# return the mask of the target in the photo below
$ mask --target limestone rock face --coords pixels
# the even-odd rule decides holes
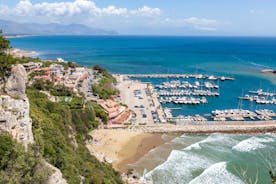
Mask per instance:
[[[27,74],[25,68],[20,64],[12,67],[11,71],[11,75],[6,79],[6,84],[0,81],[0,86],[2,90],[5,85],[6,95],[0,95],[0,134],[2,130],[3,131],[10,133],[14,139],[23,144],[27,148],[28,144],[34,143],[34,140],[32,130],[32,121],[29,115],[30,108],[29,105],[29,101],[25,93],[27,80],[28,80]],[[66,180],[62,176],[62,174],[60,170],[46,162],[44,163],[53,170],[52,174],[46,182],[45,184],[67,184]],[[0,94],[3,93],[0,89]]]
[[[25,90],[26,88],[26,84],[27,80],[28,80],[26,71],[23,65],[19,64],[14,66],[13,66],[11,70],[11,74],[7,79],[5,90],[7,94],[15,98],[19,98],[22,99],[26,98]]]
[[[10,96],[6,95],[0,95],[0,131],[5,131],[10,133],[14,139],[26,146],[29,144],[34,142],[32,131],[32,121],[30,117],[29,116],[29,102],[27,98],[23,99],[15,99]]]
[[[51,170],[52,168],[53,173],[52,174],[44,184],[67,184],[66,180],[62,177],[62,174],[60,170],[52,165],[46,162],[46,164]]]

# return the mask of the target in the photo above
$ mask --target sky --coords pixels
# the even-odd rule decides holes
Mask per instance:
[[[0,19],[10,20],[20,22],[75,24],[83,24],[92,27],[114,30],[121,34],[142,35],[215,35],[238,36],[276,36],[276,0],[0,0]]]

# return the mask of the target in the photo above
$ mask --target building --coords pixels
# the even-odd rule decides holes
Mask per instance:
[[[119,103],[109,99],[108,100],[100,101],[99,104],[105,111],[108,115],[109,122],[115,124],[122,124],[128,120],[130,118],[131,114],[129,110],[124,106],[120,105]]]
[[[50,74],[53,76],[60,77],[60,79],[63,75],[64,71],[64,67],[61,65],[57,64],[53,64],[51,65],[50,66]]]
[[[42,65],[42,63],[38,62],[27,62],[29,63],[24,63],[23,65],[25,69],[27,72],[31,72],[41,67]]]

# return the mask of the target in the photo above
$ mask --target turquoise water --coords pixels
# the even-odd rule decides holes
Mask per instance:
[[[212,110],[217,109],[242,108],[252,110],[266,108],[276,110],[275,105],[262,105],[256,106],[255,104],[244,102],[240,106],[237,97],[243,94],[244,95],[250,90],[257,90],[259,87],[276,93],[276,77],[272,76],[268,76],[260,73],[261,69],[271,68],[276,69],[276,38],[238,37],[186,37],[130,36],[41,36],[37,37],[27,37],[10,39],[12,46],[19,48],[38,51],[41,58],[48,59],[55,59],[59,57],[69,61],[74,61],[87,66],[98,64],[103,66],[113,73],[200,73],[214,75],[226,75],[237,79],[234,81],[221,82],[220,97],[216,98],[207,98],[209,104],[196,106],[177,105],[183,109],[177,111],[173,111],[173,115],[180,115],[209,114]],[[150,82],[156,83],[162,80],[150,80]],[[176,105],[169,104],[168,107],[175,107]]]
[[[276,138],[275,134],[252,135],[236,135],[214,134],[208,135],[183,135],[174,139],[159,147],[149,153],[136,163],[130,166],[140,171],[140,172],[145,180],[160,184],[222,184],[247,184],[251,183],[262,184],[267,184],[272,183],[269,173],[269,170],[275,168],[276,161],[275,157],[276,149]],[[148,168],[148,163],[154,161],[161,164],[153,168]],[[168,157],[163,157],[161,153],[170,148],[171,152]],[[141,171],[143,168],[147,168],[147,170]],[[246,174],[240,174],[244,172]]]
[[[100,64],[107,68],[112,72],[117,73],[166,73],[201,72],[228,73],[233,75],[241,73],[254,71],[260,68],[271,67],[276,67],[276,38],[232,37],[175,37],[123,36],[43,36],[38,37],[31,37],[15,38],[11,39],[13,47],[39,51],[42,58],[53,59],[61,57],[67,60],[75,61],[81,64],[86,65]]]
[[[276,38],[255,38],[251,37],[245,38],[233,37],[144,37],[122,36],[45,36],[41,37],[28,37],[11,39],[12,46],[17,48],[38,51],[42,59],[55,59],[59,57],[88,66],[99,64],[103,66],[113,73],[200,73],[214,75],[224,75],[235,77],[236,81],[229,81],[221,82],[220,94],[219,98],[208,98],[209,103],[205,105],[193,106],[180,106],[183,110],[173,111],[173,115],[184,114],[202,114],[209,113],[215,109],[238,108],[238,102],[237,97],[251,90],[262,88],[271,92],[276,92],[275,86],[276,82],[275,76],[263,75],[258,71],[268,68],[276,69]],[[142,173],[145,169],[144,179],[160,184],[181,183],[204,183],[210,184],[223,183],[227,184],[238,183],[249,183],[258,176],[258,184],[267,184],[272,183],[268,174],[270,167],[276,167],[276,138],[275,134],[251,135],[236,135],[212,134],[210,135],[185,135],[176,138],[150,152],[133,166]],[[275,105],[258,106],[244,102],[242,108],[251,110],[265,108],[276,110]],[[155,84],[162,82],[162,80],[149,80]],[[240,176],[241,170],[246,171],[244,177]],[[151,165],[154,161],[156,166]]]

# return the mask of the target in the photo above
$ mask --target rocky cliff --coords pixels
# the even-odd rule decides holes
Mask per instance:
[[[1,86],[3,90],[0,94],[0,131],[5,131],[10,133],[14,139],[23,144],[27,148],[28,144],[34,143],[34,140],[32,130],[32,121],[29,115],[29,101],[25,93],[27,80],[28,79],[26,71],[22,65],[19,64],[12,67],[10,75],[6,79],[6,85],[2,82]],[[46,184],[66,184],[67,182],[63,179],[62,174],[60,170],[47,163],[46,164],[52,169],[53,173],[49,178]]]
[[[61,171],[57,168],[46,162],[45,163],[51,170],[52,168],[53,173],[44,184],[67,184],[66,180],[62,177],[62,175]]]
[[[29,103],[27,98],[21,99],[15,99],[10,96],[6,95],[1,95],[0,100],[0,130],[6,131],[10,133],[18,142],[22,143],[26,148],[28,144],[35,142],[34,141],[32,131],[32,121],[29,116]]]
[[[26,96],[25,92],[27,79],[27,75],[25,70],[22,65],[14,65],[11,70],[11,74],[7,77],[5,86],[3,85],[5,93],[0,96],[0,130],[9,132],[15,139],[21,143],[26,147],[29,144],[34,142],[32,131],[32,121],[29,116],[29,102]]]

